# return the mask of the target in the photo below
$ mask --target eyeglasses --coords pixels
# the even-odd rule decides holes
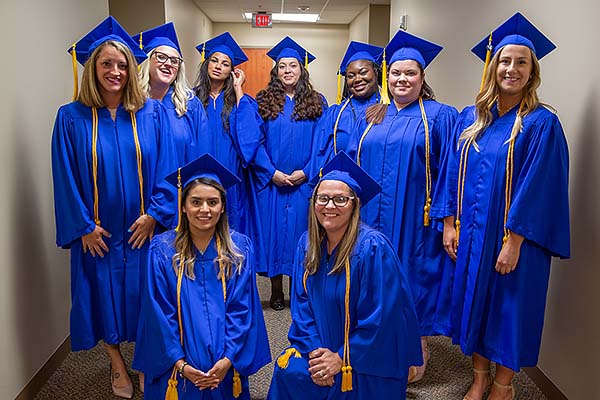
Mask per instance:
[[[168,56],[167,54],[157,51],[156,51],[153,53],[157,61],[162,64],[166,63],[168,59],[169,60],[172,66],[177,67],[183,62],[183,59],[179,57],[172,56]]]
[[[349,201],[355,198],[351,196],[342,196],[342,195],[331,197],[327,195],[323,194],[317,194],[315,198],[315,203],[320,206],[327,206],[332,200],[335,207],[345,207]]]

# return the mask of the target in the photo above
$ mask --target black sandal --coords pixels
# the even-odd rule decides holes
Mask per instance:
[[[276,311],[280,311],[284,309],[285,309],[284,299],[271,299],[269,302],[270,307],[274,310]]]

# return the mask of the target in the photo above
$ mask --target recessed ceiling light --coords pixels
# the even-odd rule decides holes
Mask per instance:
[[[311,8],[308,6],[299,6],[297,7],[299,11],[305,12],[307,11]]]

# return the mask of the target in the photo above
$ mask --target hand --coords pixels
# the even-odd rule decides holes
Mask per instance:
[[[523,241],[524,237],[513,232],[510,232],[509,236],[506,242],[502,247],[496,263],[495,270],[502,275],[504,275],[514,271],[518,262],[520,254],[520,248]]]
[[[294,186],[293,182],[291,181],[290,176],[278,170],[276,170],[271,180],[275,185],[280,186]]]
[[[239,105],[239,103],[244,94],[242,86],[245,82],[245,74],[243,70],[239,69],[234,69],[231,73],[233,87],[236,97],[236,104]]]
[[[84,253],[85,253],[89,250],[92,256],[94,257],[97,255],[104,258],[104,253],[108,253],[109,249],[103,239],[103,236],[109,238],[112,236],[110,233],[99,226],[96,226],[92,232],[81,237],[83,249]]]
[[[334,376],[338,374],[341,370],[343,362],[337,353],[325,348],[318,348],[309,353],[309,372],[314,383],[320,386],[333,386],[334,382]]]
[[[298,186],[303,183],[306,179],[306,177],[303,171],[301,170],[295,170],[289,177],[292,182],[294,186]]]
[[[457,235],[456,230],[454,224],[454,216],[444,217],[443,240],[443,245],[445,250],[450,258],[455,262],[457,258]]]
[[[218,379],[216,376],[212,376],[207,373],[194,368],[190,364],[186,364],[184,368],[182,373],[184,377],[192,382],[192,384],[202,390],[218,385]]]
[[[223,381],[223,379],[229,369],[231,368],[232,364],[230,360],[226,356],[216,362],[214,365],[207,373],[211,378],[216,376],[216,383],[212,387],[213,389],[218,387],[218,384]]]
[[[137,219],[131,226],[128,231],[133,233],[128,243],[131,244],[133,249],[138,249],[142,247],[147,239],[151,241],[154,231],[156,221],[153,217],[147,214],[144,214]]]

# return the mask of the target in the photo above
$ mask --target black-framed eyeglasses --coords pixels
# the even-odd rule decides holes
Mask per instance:
[[[156,51],[153,53],[157,61],[162,64],[166,63],[168,59],[169,60],[172,66],[178,67],[183,61],[183,59],[179,57],[171,56],[168,55],[164,53],[157,51]]]
[[[333,202],[334,206],[339,207],[345,207],[349,201],[355,198],[352,196],[344,196],[342,195],[330,197],[330,196],[323,194],[316,194],[315,199],[315,203],[320,206],[327,206],[331,200]]]

